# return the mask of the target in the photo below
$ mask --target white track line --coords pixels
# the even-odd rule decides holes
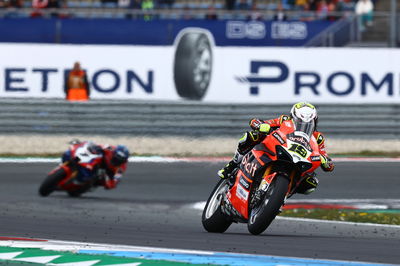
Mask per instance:
[[[129,162],[139,163],[144,162],[164,163],[187,162],[191,163],[200,162],[216,162],[226,162],[231,158],[225,157],[184,157],[180,158],[174,157],[152,156],[135,156],[129,158]],[[1,158],[0,156],[0,163],[56,163],[60,162],[60,158],[29,157],[21,158],[5,157]],[[400,162],[400,158],[392,158],[370,157],[340,157],[332,159],[336,162],[351,162],[355,163],[362,162],[380,162],[384,163],[389,162]]]
[[[318,219],[300,218],[277,216],[276,219],[287,220],[298,221],[318,223],[334,223],[341,224],[354,225],[361,226],[361,225],[378,227],[395,228],[400,229],[400,225],[388,225],[384,224],[366,223],[360,223],[343,221],[327,220]],[[309,203],[333,203],[333,201],[344,203],[352,204],[356,205],[356,202],[365,201],[373,201],[373,199],[350,199],[332,200],[326,199],[322,200],[312,199],[307,200],[288,200],[287,204],[288,203],[294,203],[299,202],[306,203],[306,201]],[[198,202],[190,205],[191,208],[198,210],[203,211],[206,203],[205,201],[201,202]],[[400,202],[398,199],[394,200],[390,199],[380,199],[390,202],[396,201]],[[375,205],[371,204],[370,206],[375,208],[376,207],[383,207],[380,205]],[[357,207],[359,206],[354,206]],[[382,209],[384,208],[379,208]]]
[[[211,251],[204,251],[185,249],[163,248],[151,247],[139,246],[121,245],[117,245],[97,243],[69,241],[54,240],[38,241],[4,240],[0,241],[0,246],[8,247],[23,248],[40,248],[44,250],[67,251],[75,252],[82,249],[87,250],[97,250],[120,251],[128,251],[149,252],[170,253],[187,254],[210,255],[216,253]]]
[[[110,251],[123,251],[161,253],[184,254],[198,256],[211,256],[217,254],[218,258],[222,253],[227,257],[231,256],[231,259],[237,261],[238,256],[264,259],[268,265],[287,265],[286,263],[279,264],[279,260],[283,260],[287,259],[294,260],[302,260],[311,261],[314,266],[319,262],[319,265],[353,265],[351,264],[360,265],[395,265],[393,264],[389,264],[366,262],[323,259],[319,259],[296,257],[277,256],[253,254],[225,252],[205,251],[180,249],[147,247],[141,246],[118,245],[89,243],[68,241],[50,240],[39,242],[23,241],[9,240],[6,241],[0,241],[0,246],[9,247],[32,248],[39,248],[45,250],[78,252],[81,250],[106,251],[107,253]],[[296,261],[292,261],[289,265],[295,265]],[[301,265],[309,265],[305,263],[301,263]],[[74,264],[64,264],[67,265],[76,265]]]

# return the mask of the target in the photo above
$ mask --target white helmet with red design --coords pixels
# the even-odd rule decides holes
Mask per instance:
[[[307,135],[311,136],[312,134],[316,129],[318,119],[317,112],[315,106],[309,103],[305,102],[301,102],[294,104],[291,110],[291,116],[295,125],[296,129],[296,131],[302,131],[306,133]]]

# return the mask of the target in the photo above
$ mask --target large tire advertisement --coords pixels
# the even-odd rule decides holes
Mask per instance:
[[[178,42],[176,49],[174,60],[174,82],[178,95],[184,98],[195,100],[199,100],[203,98],[207,90],[210,83],[212,70],[212,53],[210,41],[208,37],[205,33],[197,32],[185,32]]]

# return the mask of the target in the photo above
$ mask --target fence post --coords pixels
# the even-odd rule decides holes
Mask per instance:
[[[354,20],[352,17],[350,25],[349,38],[350,42],[354,42],[355,40],[355,29],[354,24]]]
[[[358,42],[362,41],[362,34],[360,29],[361,21],[361,16],[357,15],[356,18],[356,24],[357,32],[356,30],[357,34],[357,40]]]
[[[396,0],[391,0],[390,22],[390,41],[389,46],[392,47],[396,47],[397,45],[397,17],[396,19],[397,11],[397,4]]]
[[[62,23],[61,19],[57,18],[55,24],[56,22],[55,28],[56,26],[55,31],[55,43],[60,44],[62,40],[61,39]]]
[[[328,36],[328,45],[329,47],[333,47],[334,45],[334,33],[332,32],[330,32]]]

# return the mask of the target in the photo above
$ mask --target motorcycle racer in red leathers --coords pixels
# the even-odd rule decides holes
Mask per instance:
[[[278,118],[267,120],[261,120],[254,117],[249,123],[252,130],[245,133],[243,137],[239,141],[238,147],[232,160],[222,169],[217,172],[220,178],[229,178],[233,172],[239,165],[244,155],[250,151],[254,146],[262,142],[268,134],[280,127],[283,121],[291,120],[309,122],[308,120],[314,120],[313,137],[316,139],[319,149],[322,170],[329,172],[334,171],[334,164],[328,155],[325,148],[325,139],[322,133],[316,130],[318,118],[316,109],[312,104],[304,102],[300,102],[293,105],[290,115],[282,115]],[[315,191],[318,184],[318,180],[315,173],[312,173],[300,184],[297,190],[298,193],[309,194]]]
[[[76,140],[71,142],[71,146],[69,150],[64,153],[62,157],[62,162],[65,162],[71,160],[72,155],[76,150],[80,149],[84,151],[84,153],[91,155],[97,155],[101,156],[101,160],[95,160],[98,162],[93,168],[91,172],[86,174],[87,178],[91,178],[91,177],[100,173],[101,177],[100,182],[95,185],[100,185],[107,189],[111,189],[115,188],[122,178],[122,174],[126,171],[129,156],[129,152],[128,148],[122,145],[113,146],[109,145],[101,145],[88,141],[80,141]],[[78,176],[77,180],[84,179],[84,175]]]

